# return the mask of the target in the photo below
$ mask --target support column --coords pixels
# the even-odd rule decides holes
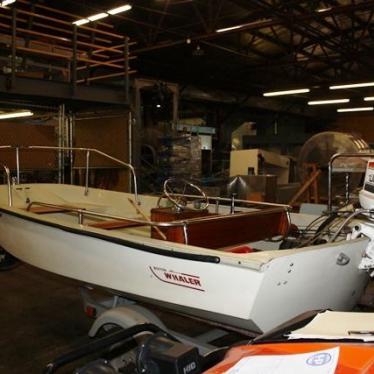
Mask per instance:
[[[127,37],[125,37],[124,44],[124,53],[125,73],[125,100],[128,105],[129,101],[129,95],[130,89],[129,84],[130,86],[129,71],[129,38]]]
[[[73,89],[73,95],[75,95],[77,86],[77,25],[73,25],[73,56],[71,77],[71,81]]]
[[[15,84],[16,72],[16,44],[17,42],[16,37],[17,17],[17,11],[16,6],[13,6],[12,11],[12,28],[11,47],[12,51],[11,58],[11,83],[9,87],[14,88]]]

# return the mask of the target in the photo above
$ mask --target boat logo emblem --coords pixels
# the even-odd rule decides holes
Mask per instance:
[[[332,357],[329,353],[323,352],[312,355],[306,361],[308,365],[313,366],[322,366],[330,362],[332,358]]]
[[[183,273],[177,272],[175,271],[153,266],[149,267],[154,276],[159,280],[165,283],[167,283],[200,291],[205,292],[203,288],[200,276]]]

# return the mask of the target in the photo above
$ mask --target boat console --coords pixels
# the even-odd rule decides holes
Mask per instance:
[[[217,210],[214,214],[208,210],[209,199],[203,190],[189,181],[170,178],[164,182],[163,195],[172,206],[168,207],[159,207],[151,209],[151,222],[181,222],[178,226],[152,228],[151,234],[152,238],[168,240],[172,242],[192,245],[212,249],[228,247],[271,238],[277,236],[285,236],[290,228],[288,213],[284,206],[280,207],[268,207],[262,210],[253,209],[252,211],[236,211],[234,204],[231,205],[230,214],[219,214]],[[186,195],[189,188],[196,195]]]

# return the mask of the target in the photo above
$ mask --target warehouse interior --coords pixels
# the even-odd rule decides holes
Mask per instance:
[[[3,176],[0,191],[0,327],[0,372],[9,373],[222,373],[234,366],[225,364],[230,346],[271,336],[270,331],[307,311],[318,310],[357,313],[357,319],[374,323],[374,232],[372,228],[374,181],[374,131],[371,127],[374,120],[374,0],[134,0],[0,0],[0,166]],[[105,350],[87,348],[100,338],[147,327]],[[173,357],[159,338],[183,345]],[[374,371],[374,344],[367,343],[369,368]],[[343,350],[334,366],[343,373]],[[349,332],[366,329],[351,322]],[[272,315],[279,304],[279,316]],[[79,348],[88,354],[79,357]]]

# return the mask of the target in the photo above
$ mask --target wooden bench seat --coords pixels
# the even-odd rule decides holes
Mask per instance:
[[[230,247],[263,240],[278,236],[287,234],[290,228],[286,211],[282,209],[265,209],[245,214],[227,215],[218,220],[203,220],[193,224],[189,224],[187,228],[188,240],[188,244],[213,249],[218,249],[224,247]],[[206,217],[214,217],[214,215],[207,212],[190,212],[186,211],[177,213],[170,209],[160,208],[156,209],[152,209],[152,220],[156,222],[164,222],[180,220],[186,220],[191,218]],[[172,227],[160,227],[160,229],[165,235],[168,241],[179,243],[185,243],[185,239],[183,227],[178,226]],[[159,239],[159,235],[156,231],[152,229],[152,237]]]
[[[105,220],[103,221],[102,221],[90,224],[88,226],[96,228],[99,228],[107,230],[112,230],[116,229],[125,228],[135,227],[144,226],[144,224],[139,223],[128,220]]]
[[[60,207],[51,207],[37,206],[33,206],[29,208],[26,208],[27,211],[38,214],[60,213],[67,212],[71,210],[67,206],[66,208]]]

